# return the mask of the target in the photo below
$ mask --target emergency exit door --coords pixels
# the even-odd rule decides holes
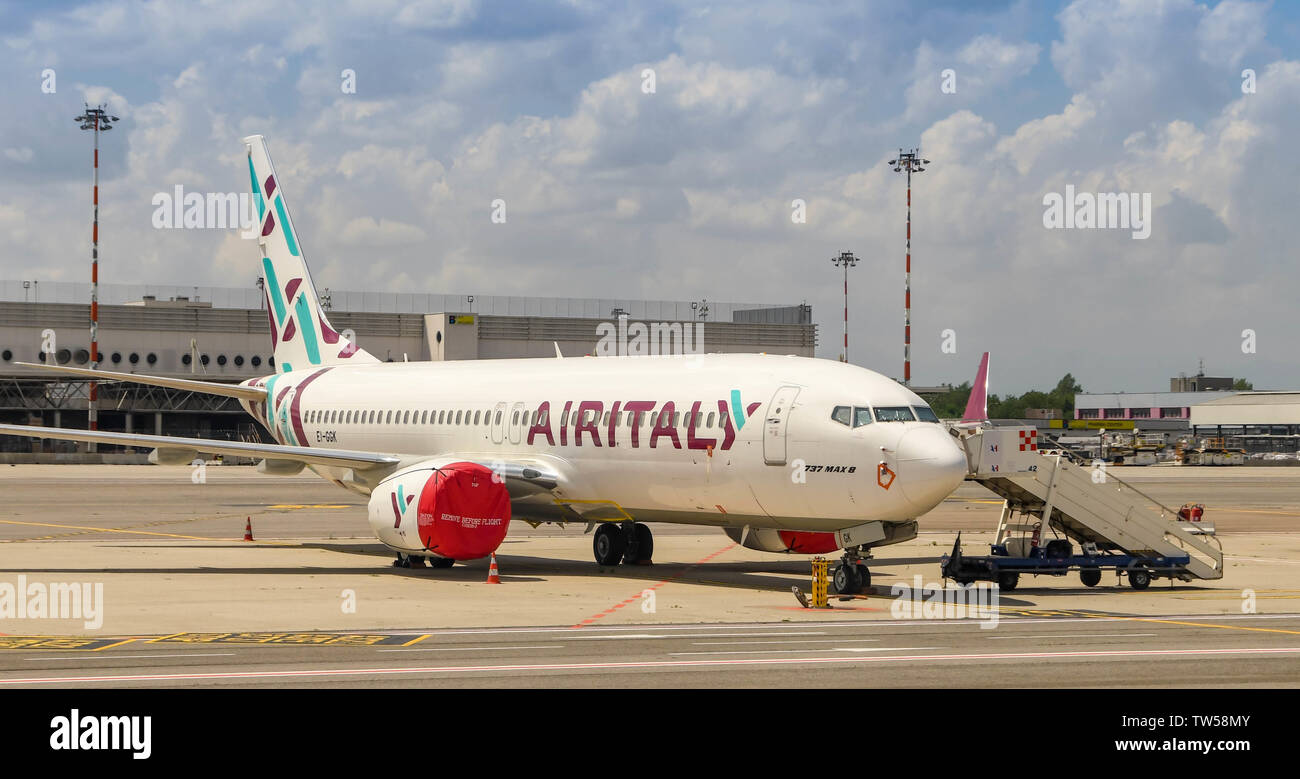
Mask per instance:
[[[799,391],[799,387],[785,386],[777,390],[768,405],[765,415],[763,445],[765,463],[769,465],[784,465],[786,461],[786,442],[788,421],[793,403]]]

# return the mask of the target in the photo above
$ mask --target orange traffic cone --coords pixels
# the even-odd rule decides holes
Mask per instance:
[[[501,584],[499,570],[494,552],[491,556],[488,577],[486,583],[493,584]]]
[[[252,534],[251,521],[251,516],[249,516],[246,521],[246,526],[243,541],[255,541]]]

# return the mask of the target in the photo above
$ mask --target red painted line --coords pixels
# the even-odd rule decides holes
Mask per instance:
[[[1272,654],[1300,654],[1300,647],[1258,648],[1134,650],[926,655],[790,658],[759,658],[588,663],[520,664],[485,666],[452,666],[282,670],[206,673],[152,674],[105,676],[32,677],[0,679],[0,685],[150,681],[218,679],[234,679],[454,673],[465,672],[536,671],[695,667],[725,667],[764,665],[920,662],[960,660],[1039,659],[1087,657],[1119,657]]]
[[[642,598],[645,591],[653,591],[665,585],[681,578],[688,571],[697,566],[702,564],[735,547],[736,543],[732,543],[683,568],[674,576],[663,580],[652,586],[642,590],[635,595],[624,600],[604,611],[587,618],[569,627],[576,629],[593,623]]]

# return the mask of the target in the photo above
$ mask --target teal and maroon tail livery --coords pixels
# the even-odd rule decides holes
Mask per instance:
[[[304,258],[301,245],[292,224],[286,200],[262,136],[254,135],[243,139],[247,149],[251,189],[261,224],[258,239],[268,314],[277,372],[282,373],[315,367],[379,362],[376,358],[357,347],[333,328],[321,307]]]

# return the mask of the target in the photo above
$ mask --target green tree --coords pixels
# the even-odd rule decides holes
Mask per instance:
[[[1233,390],[1245,391],[1249,391],[1253,390],[1253,384],[1243,378],[1235,379],[1233,386]]]

